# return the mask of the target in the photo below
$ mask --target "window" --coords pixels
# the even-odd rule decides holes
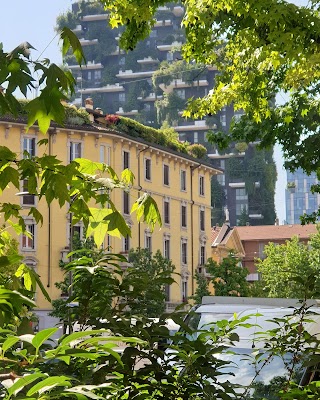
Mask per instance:
[[[145,233],[145,248],[149,250],[151,253],[152,251],[152,240],[151,233],[147,231]]]
[[[123,251],[125,252],[129,252],[130,248],[130,238],[128,234],[123,240]]]
[[[198,133],[199,132],[194,132],[194,143],[198,143],[199,142]]]
[[[130,213],[130,208],[129,193],[128,193],[124,191],[123,194],[123,213],[127,215],[131,214]]]
[[[28,189],[28,181],[26,178],[22,183],[22,192],[24,193],[22,197],[22,205],[30,206],[34,206],[35,204],[35,197],[33,194],[29,194]]]
[[[119,65],[123,66],[124,64],[125,66],[125,57],[121,57],[119,61]]]
[[[170,238],[166,237],[164,239],[164,257],[168,259],[170,259]]]
[[[101,78],[101,70],[95,70],[94,73],[94,80],[100,80]]]
[[[87,73],[87,80],[91,80],[92,78],[92,73],[93,72],[89,71]]]
[[[204,187],[204,176],[199,176],[199,194],[202,196],[204,196],[205,192]]]
[[[124,237],[123,240],[123,251],[126,253],[128,253],[130,249],[130,236],[128,235]]]
[[[187,302],[188,296],[188,288],[187,281],[182,281],[182,300],[183,302]]]
[[[206,260],[205,259],[205,246],[201,245],[203,246],[200,246],[200,265],[204,265]]]
[[[164,200],[164,223],[166,224],[170,224],[170,204],[169,200]]]
[[[181,205],[181,226],[184,228],[188,227],[187,226],[187,206],[185,205]]]
[[[126,98],[125,93],[119,93],[119,102],[125,102],[126,100]]]
[[[37,138],[25,137],[23,139],[23,150],[24,154],[26,151],[28,154],[29,155],[23,154],[24,158],[32,157],[36,156],[35,155],[36,139]]]
[[[182,99],[185,99],[185,89],[176,89],[176,90],[175,92],[178,97]]]
[[[172,52],[168,52],[166,56],[167,61],[173,61],[173,56],[174,56]]]
[[[80,158],[81,156],[81,143],[79,142],[70,142],[70,162],[77,158]]]
[[[169,186],[169,165],[164,164],[163,167],[163,184],[167,186]]]
[[[77,225],[73,225],[71,228],[72,238],[77,238],[81,240],[83,239],[83,230],[82,225],[78,224]]]
[[[187,264],[187,244],[186,240],[182,240],[181,243],[181,263],[183,264]]]
[[[226,114],[222,114],[221,116],[220,114],[220,122],[222,126],[222,127],[226,127],[227,122],[226,121]]]
[[[100,145],[100,162],[105,164],[110,165],[110,155],[111,153],[110,146],[104,145]]]
[[[130,153],[127,151],[123,151],[123,169],[129,169],[130,167]]]
[[[186,172],[185,170],[181,170],[180,173],[180,187],[181,191],[186,191]]]
[[[205,231],[205,210],[200,210],[200,229],[201,231]]]
[[[146,180],[150,181],[151,179],[151,159],[147,158],[145,160],[145,180]]]
[[[26,233],[22,235],[22,250],[34,250],[35,248],[35,224],[33,223],[26,223]]]

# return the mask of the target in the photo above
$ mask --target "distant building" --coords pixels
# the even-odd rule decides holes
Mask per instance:
[[[235,227],[243,246],[245,255],[242,259],[242,263],[249,271],[248,280],[253,281],[259,280],[259,275],[255,266],[255,258],[265,259],[264,247],[269,243],[284,244],[288,240],[295,236],[298,236],[299,240],[303,242],[307,242],[311,234],[317,233],[316,225],[312,224],[303,226],[298,224],[296,225],[278,225],[256,226],[245,226]]]
[[[286,224],[300,224],[300,216],[304,214],[304,213],[309,214],[315,211],[317,211],[320,205],[320,194],[311,192],[311,186],[319,183],[315,172],[308,176],[302,169],[298,169],[293,172],[287,171],[287,184],[285,193],[286,199]]]

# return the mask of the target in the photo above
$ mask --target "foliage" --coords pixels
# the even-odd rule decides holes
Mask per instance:
[[[195,143],[197,144],[188,145],[188,150],[189,154],[198,159],[206,159],[207,151],[207,150],[203,145]]]
[[[159,249],[154,255],[147,249],[142,249],[139,248],[130,250],[128,260],[132,267],[128,267],[123,277],[122,285],[132,286],[138,289],[135,293],[131,292],[126,297],[126,304],[128,305],[131,315],[144,315],[148,317],[158,317],[165,312],[165,298],[166,300],[165,286],[169,286],[174,282],[173,275],[175,267],[170,260],[162,256]]]
[[[192,84],[195,80],[199,79],[200,74],[206,69],[204,65],[194,64],[189,64],[182,60],[179,60],[171,63],[164,61],[160,64],[159,68],[153,75],[152,80],[155,87],[162,85],[165,87],[169,86],[174,80],[179,79],[187,83]]]
[[[186,101],[180,97],[178,95],[174,90],[169,93],[163,93],[163,98],[156,100],[155,105],[157,112],[157,116],[158,122],[162,121],[166,121],[170,124],[176,123],[180,118],[179,111],[183,110],[185,106]]]
[[[265,246],[264,251],[266,258],[257,260],[257,265],[258,271],[262,274],[262,278],[268,291],[270,297],[277,297],[310,298],[319,296],[320,282],[318,277],[319,271],[319,261],[320,253],[319,251],[320,237],[319,227],[318,232],[310,237],[307,243],[300,242],[298,237],[294,237],[283,244],[279,245],[271,243]],[[307,277],[313,275],[316,277],[314,281],[309,283],[310,287],[306,289],[306,284],[302,284],[302,277]]]
[[[220,296],[248,296],[249,290],[249,285],[246,279],[248,274],[248,270],[239,265],[240,260],[236,258],[232,252],[227,257],[222,260],[220,264],[215,261],[210,257],[205,265],[205,267],[211,276],[211,280],[213,284],[215,291],[215,295]]]
[[[212,213],[211,211],[212,216],[211,221],[212,219],[212,226],[217,224],[221,224],[226,221],[225,220],[224,205],[225,207],[226,197],[225,192],[223,187],[218,181],[216,177],[212,177],[211,182],[211,201]]]
[[[195,295],[190,298],[197,304],[201,304],[203,296],[210,296],[211,294],[208,287],[209,285],[208,279],[202,274],[198,272],[196,272],[195,276],[196,282],[196,286]]]
[[[241,213],[237,223],[238,226],[246,226],[249,222],[249,215],[246,207],[243,207],[241,211]]]

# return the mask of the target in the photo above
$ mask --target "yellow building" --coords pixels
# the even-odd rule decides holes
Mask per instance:
[[[111,237],[106,238],[105,246],[111,246],[113,252],[127,253],[129,249],[138,247],[147,248],[154,252],[159,249],[165,257],[171,258],[180,276],[175,276],[176,282],[168,293],[167,306],[169,310],[195,292],[194,273],[211,255],[211,189],[210,184],[211,176],[220,172],[209,164],[165,147],[147,142],[139,137],[134,137],[101,123],[104,119],[100,111],[93,111],[92,102],[88,101],[87,106],[93,124],[77,125],[73,122],[63,127],[51,127],[48,134],[48,145],[39,147],[36,143],[44,137],[35,126],[26,131],[26,122],[22,119],[0,118],[0,145],[8,147],[22,157],[25,150],[32,155],[53,154],[65,164],[78,157],[82,157],[108,164],[118,173],[129,167],[135,175],[135,186],[129,195],[119,191],[113,194],[113,200],[132,229],[132,237],[120,239]],[[4,191],[0,201],[19,203],[24,209],[26,226],[33,237],[20,236],[20,250],[27,264],[33,266],[39,274],[52,299],[58,298],[61,294],[54,284],[62,279],[62,272],[59,267],[59,260],[67,254],[70,235],[69,216],[67,206],[61,209],[57,203],[52,204],[49,208],[44,200],[38,203],[36,196],[28,194],[21,181],[21,191],[17,197],[17,190],[11,187]],[[133,216],[129,214],[132,203],[142,192],[149,192],[157,203],[163,219],[163,226],[152,233],[144,223],[138,224]],[[47,315],[50,305],[39,292],[36,297],[40,319],[40,329],[53,323]],[[35,205],[44,216],[44,226],[36,225],[34,219],[27,217],[29,207]],[[81,233],[83,227],[79,224],[72,229]]]

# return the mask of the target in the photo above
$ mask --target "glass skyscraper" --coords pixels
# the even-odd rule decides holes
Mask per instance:
[[[301,222],[299,217],[305,213],[308,214],[318,210],[320,203],[320,195],[316,193],[312,195],[311,188],[312,185],[318,184],[318,180],[315,172],[308,176],[302,169],[298,169],[292,173],[292,172],[287,171],[286,203],[286,224],[300,224]]]

